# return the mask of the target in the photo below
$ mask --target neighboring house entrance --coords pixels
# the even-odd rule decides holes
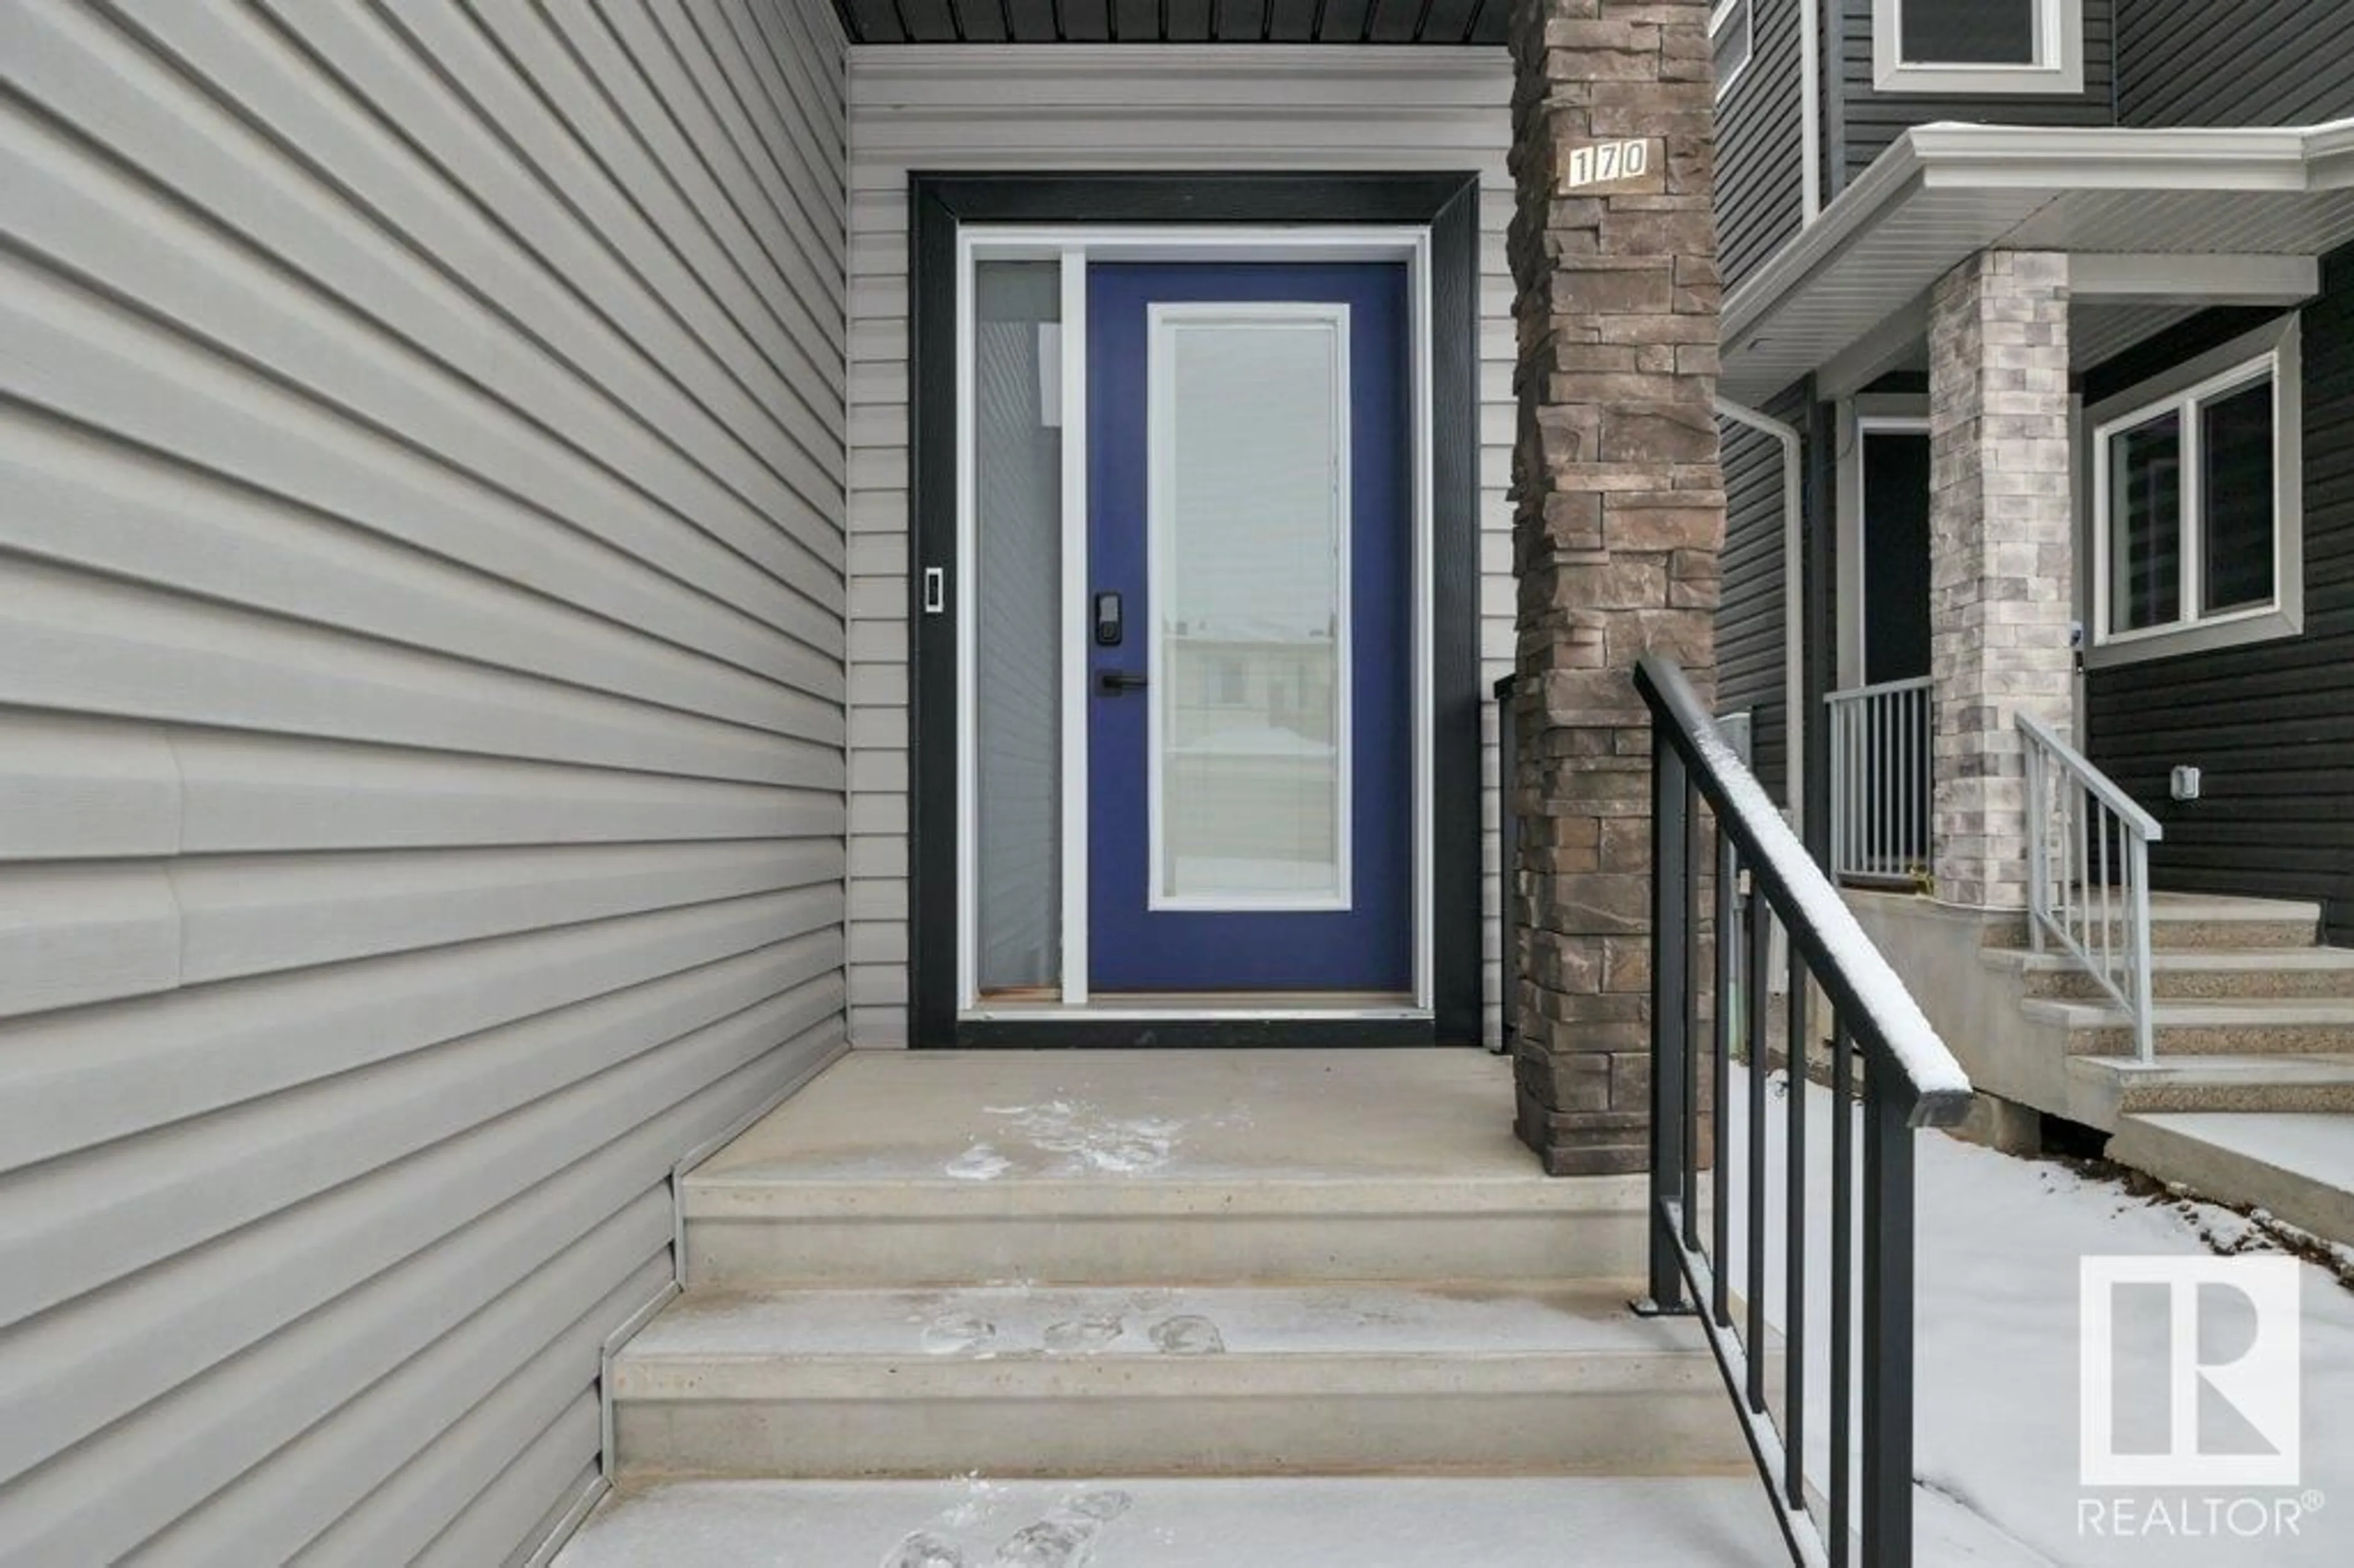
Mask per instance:
[[[913,969],[917,1044],[1417,1044],[1477,1038],[1479,1003],[1478,701],[1475,636],[1474,189],[1446,176],[1383,181],[940,180],[944,208],[1051,187],[1064,214],[1075,183],[1183,220],[945,222],[917,186],[917,466]],[[1310,222],[1267,220],[1287,190]],[[1231,221],[1211,213],[1223,185],[1235,195]]]

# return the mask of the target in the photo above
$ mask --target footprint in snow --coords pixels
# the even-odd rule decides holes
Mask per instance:
[[[1117,1314],[1097,1314],[1050,1325],[1044,1332],[1044,1349],[1052,1354],[1078,1354],[1100,1351],[1114,1342],[1123,1331],[1123,1319]]]
[[[1172,1355],[1202,1355],[1221,1353],[1225,1350],[1220,1331],[1211,1320],[1200,1316],[1188,1314],[1170,1318],[1150,1330],[1150,1337],[1161,1351]]]
[[[1128,1511],[1133,1500],[1129,1493],[1114,1490],[1080,1494],[1066,1500],[1039,1521],[1024,1528],[1001,1545],[993,1560],[994,1568],[1085,1568],[1094,1561],[1096,1541],[1106,1526]]]
[[[884,1558],[881,1568],[965,1568],[962,1553],[957,1546],[928,1531],[919,1531],[909,1535]]]
[[[950,1312],[933,1319],[926,1324],[922,1335],[923,1349],[931,1355],[949,1355],[972,1352],[994,1339],[996,1330],[990,1321],[972,1313]]]

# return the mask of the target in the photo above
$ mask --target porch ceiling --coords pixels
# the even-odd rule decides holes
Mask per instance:
[[[2075,255],[2317,258],[2354,241],[2354,122],[2304,129],[2148,131],[2041,129],[1943,124],[1912,129],[1799,239],[1737,288],[1726,302],[1724,395],[1743,403],[1762,402],[1809,373],[1903,338],[1935,280],[1972,252],[1991,248],[2064,251]],[[2151,298],[2137,302],[2147,309],[2195,302]],[[2137,324],[2122,318],[2110,324],[2129,334]]]
[[[1501,46],[1506,40],[1509,0],[833,0],[851,40],[860,44],[1054,43],[1301,43]]]

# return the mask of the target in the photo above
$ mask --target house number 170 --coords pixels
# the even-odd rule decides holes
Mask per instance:
[[[1638,139],[1602,143],[1572,150],[1564,186],[1573,189],[1639,177],[1649,172],[1650,150],[1648,140]]]

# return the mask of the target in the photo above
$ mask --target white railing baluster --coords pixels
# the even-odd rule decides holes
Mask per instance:
[[[2041,952],[2049,938],[2073,959],[2128,1015],[2137,1058],[2146,1063],[2154,1059],[2154,1032],[2149,844],[2163,838],[2163,828],[2152,816],[2046,725],[2023,713],[2015,716],[2025,749],[2031,944]]]
[[[1830,694],[1826,700],[1830,746],[1831,852],[1833,875],[1895,879],[1909,877],[1929,859],[1925,832],[1934,792],[1932,682],[1925,678],[1883,683]]]

